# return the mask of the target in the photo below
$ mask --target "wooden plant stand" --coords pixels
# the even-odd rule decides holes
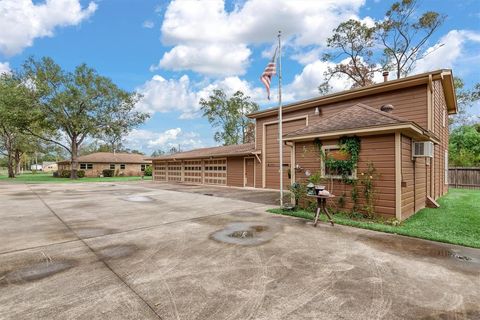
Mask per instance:
[[[332,226],[334,226],[334,223],[332,217],[329,212],[326,206],[327,199],[333,198],[336,196],[332,195],[327,196],[317,195],[308,195],[308,197],[316,198],[317,200],[317,206],[315,218],[313,226],[316,227],[321,211],[323,211],[326,215],[328,219]]]

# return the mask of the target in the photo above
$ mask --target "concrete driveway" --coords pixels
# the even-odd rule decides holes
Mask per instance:
[[[221,197],[205,195],[200,192],[178,192],[172,187],[145,182],[133,184],[0,185],[0,319],[370,319],[480,319],[480,250],[442,244],[346,227],[322,224],[315,228],[303,220],[263,213],[271,205],[235,199],[240,194],[232,188],[230,197],[225,188]]]

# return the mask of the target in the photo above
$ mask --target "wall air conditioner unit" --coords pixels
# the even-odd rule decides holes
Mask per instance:
[[[419,142],[413,142],[413,146],[412,151],[413,152],[412,156],[415,157],[433,157],[434,148],[433,143],[434,142],[426,141],[423,141]]]

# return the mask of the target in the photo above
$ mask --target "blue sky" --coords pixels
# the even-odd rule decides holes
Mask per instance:
[[[330,62],[322,62],[319,57],[324,51],[325,39],[339,22],[352,17],[368,22],[380,20],[392,1],[364,0],[277,1],[258,0],[228,1],[215,0],[199,2],[188,1],[130,0],[57,0],[41,1],[21,0],[0,0],[0,71],[18,68],[26,58],[32,55],[36,57],[49,56],[69,71],[83,61],[125,89],[141,91],[145,98],[138,107],[153,114],[151,119],[127,138],[128,147],[141,149],[147,153],[159,148],[165,149],[178,144],[184,149],[214,145],[213,136],[214,129],[199,114],[198,100],[215,88],[222,88],[229,93],[239,90],[244,91],[263,107],[269,106],[263,87],[258,79],[272,52],[278,29],[285,32],[285,47],[283,66],[285,100],[292,101],[317,96],[316,88],[321,81],[323,72]],[[444,68],[453,68],[454,74],[463,78],[468,87],[480,81],[478,70],[480,63],[480,0],[453,1],[445,0],[421,0],[420,12],[434,10],[448,16],[444,24],[429,42],[427,47],[445,44],[417,65],[415,72]],[[350,86],[342,78],[333,82],[334,90],[342,90]],[[473,112],[480,115],[480,108],[477,104]]]

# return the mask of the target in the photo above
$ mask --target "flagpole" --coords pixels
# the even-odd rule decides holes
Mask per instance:
[[[280,168],[279,172],[280,176],[280,206],[283,207],[283,134],[282,103],[282,93],[281,89],[282,83],[282,76],[281,53],[281,30],[278,33],[278,64],[279,68],[278,77],[278,117],[279,123],[278,127],[279,137],[279,162]]]

